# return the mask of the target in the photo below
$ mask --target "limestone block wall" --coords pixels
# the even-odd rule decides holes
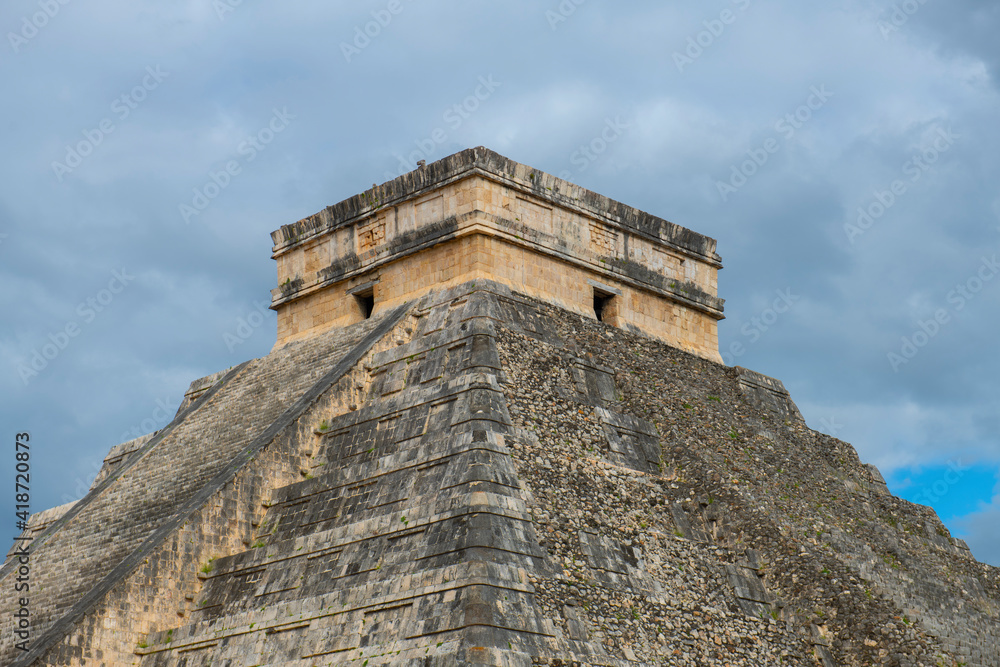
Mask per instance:
[[[279,284],[272,292],[272,308],[278,311],[278,346],[332,327],[344,326],[365,318],[373,300],[376,312],[440,287],[486,278],[581,314],[596,317],[595,296],[610,299],[600,319],[614,326],[631,328],[701,356],[719,362],[716,322],[722,318],[723,301],[717,297],[720,262],[712,240],[481,148],[462,152],[372,189],[272,234]]]
[[[582,267],[536,254],[531,250],[502,238],[477,234],[460,237],[446,244],[436,245],[384,267],[315,291],[284,306],[278,325],[278,345],[315,334],[329,328],[348,326],[364,319],[354,294],[358,287],[370,286],[375,305],[375,314],[395,307],[419,294],[437,288],[446,288],[467,282],[490,281],[504,284],[520,293],[549,302],[576,313],[594,318],[594,288],[615,294],[614,311],[603,321],[614,326],[633,329],[705,358],[719,362],[717,322],[714,316],[687,307],[613,277],[598,275]]]

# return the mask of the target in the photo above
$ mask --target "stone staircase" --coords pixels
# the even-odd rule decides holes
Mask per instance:
[[[245,551],[208,562],[198,576],[203,586],[191,601],[190,624],[152,634],[135,650],[146,666],[217,664],[337,664],[358,661],[374,664],[425,664],[428,659],[446,664],[500,664],[497,651],[526,665],[561,639],[569,651],[587,656],[603,653],[584,642],[561,638],[552,622],[539,614],[527,575],[547,569],[508,449],[509,420],[496,376],[499,369],[491,323],[465,294],[417,310],[419,324],[411,341],[375,356],[369,367],[368,394],[362,408],[313,425],[304,480],[272,490],[265,504],[265,513]]]
[[[233,516],[236,506],[205,504],[214,493],[220,492],[253,454],[243,457],[246,450],[263,447],[275,437],[288,413],[336,364],[358,348],[365,336],[390,323],[383,317],[343,331],[334,331],[231,369],[154,436],[121,447],[123,456],[84,497],[47,526],[33,541],[33,649],[28,653],[14,653],[10,632],[0,637],[0,664],[27,664],[54,646],[63,659],[86,660],[79,646],[66,636],[95,609],[95,603],[117,586],[123,598],[111,607],[113,616],[99,621],[91,615],[85,633],[111,633],[99,641],[105,655],[114,656],[113,643],[134,633],[133,628],[155,624],[161,613],[144,602],[158,579],[154,570],[135,582],[135,591],[120,588],[123,581],[139,568],[168,569],[194,554],[188,544],[197,543],[223,553],[240,534],[240,523],[250,521],[249,515]],[[188,538],[160,552],[165,542],[176,541],[192,515],[228,512],[231,532]],[[285,460],[278,456],[269,475],[281,479],[298,456],[293,451]],[[185,582],[160,600],[168,606],[197,587],[194,582]],[[4,585],[0,594],[0,608],[9,609],[16,603],[11,594],[13,587]],[[9,560],[0,573],[0,578],[10,577],[16,564]],[[253,494],[253,487],[239,486]],[[154,553],[158,563],[149,562]]]

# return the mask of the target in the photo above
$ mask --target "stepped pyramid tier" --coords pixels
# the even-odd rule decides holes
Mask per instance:
[[[553,282],[534,290],[455,269],[454,284],[424,287],[415,279],[401,302],[388,288],[359,296],[340,279],[305,294],[302,285],[276,293],[275,307],[288,329],[270,354],[194,382],[170,425],[149,436],[114,447],[90,493],[75,503],[37,515],[24,535],[31,538],[31,639],[27,652],[9,630],[0,635],[0,665],[137,665],[141,667],[403,665],[1000,665],[1000,570],[977,562],[930,510],[892,496],[875,468],[863,464],[848,444],[809,429],[781,382],[743,368],[724,367],[689,340],[688,346],[623,318],[598,318],[599,301],[560,301]],[[482,148],[422,168],[451,184],[462,164],[484,161],[495,171],[527,172]],[[11,555],[0,572],[0,613],[9,620],[19,605],[12,586],[19,562]],[[388,261],[374,285],[403,284]],[[341,233],[332,220],[316,223],[316,237]],[[322,315],[318,304],[326,289],[331,304],[346,311]],[[643,288],[623,280],[620,297],[626,303]],[[402,178],[421,188],[433,188],[420,172]],[[378,261],[378,253],[352,259],[359,267]],[[276,254],[294,239],[276,232]],[[431,245],[397,262],[418,262]],[[458,252],[462,237],[440,240]],[[690,305],[661,295],[670,308]]]

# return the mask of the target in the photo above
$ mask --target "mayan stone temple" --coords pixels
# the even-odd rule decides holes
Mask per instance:
[[[893,497],[876,468],[862,463],[851,445],[809,429],[780,380],[720,363],[716,325],[723,315],[715,240],[477,147],[432,163],[275,231],[277,342],[271,354],[193,381],[173,422],[155,433],[111,447],[102,471],[85,498],[33,516],[25,535],[31,541],[30,644],[19,649],[15,628],[17,559],[9,556],[0,574],[0,664],[171,667],[537,665],[826,666],[1000,666],[1000,570],[977,562],[930,509]]]

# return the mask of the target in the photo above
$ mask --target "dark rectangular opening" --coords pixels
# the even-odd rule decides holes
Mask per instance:
[[[361,313],[364,319],[369,319],[372,315],[375,304],[374,294],[372,290],[364,293],[359,293],[354,295],[359,307]]]
[[[603,322],[605,321],[605,314],[615,295],[602,292],[596,289],[594,291],[594,310],[597,320]]]

